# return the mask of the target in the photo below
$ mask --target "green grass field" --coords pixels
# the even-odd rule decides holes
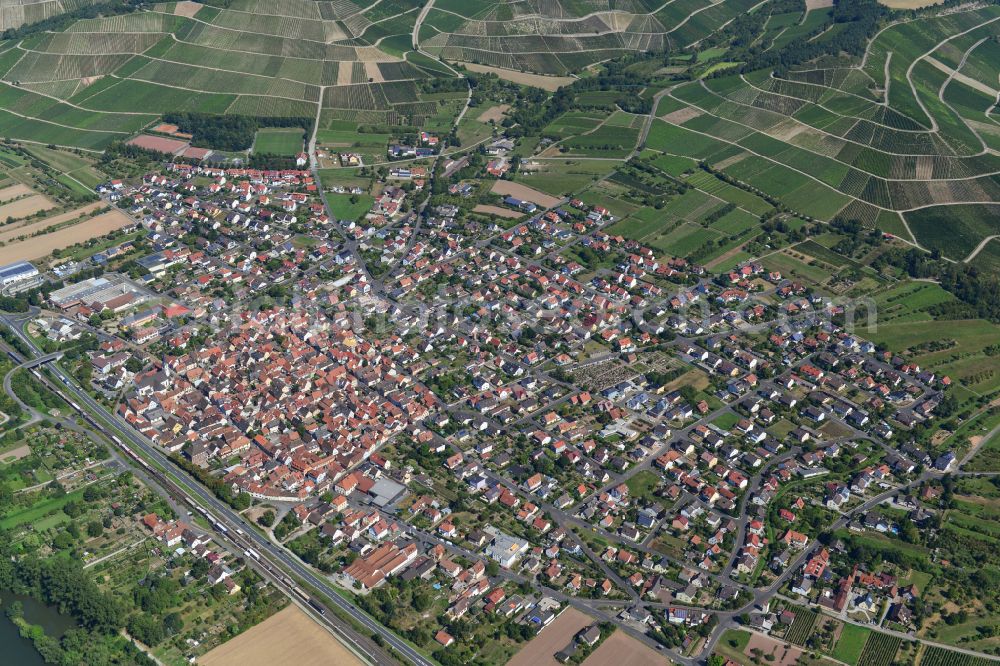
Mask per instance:
[[[570,154],[588,157],[626,157],[635,146],[639,135],[639,129],[606,124],[586,134],[579,134],[562,142],[560,146]]]
[[[392,135],[385,133],[366,133],[359,132],[355,129],[318,129],[317,134],[317,144],[334,148],[350,149],[365,152],[375,150],[380,153],[384,152]]]
[[[823,267],[811,265],[785,252],[780,252],[769,255],[763,262],[767,269],[780,271],[786,277],[802,280],[815,285],[822,285],[829,279],[831,272]]]
[[[904,282],[893,286],[874,295],[875,303],[878,309],[879,320],[883,325],[888,323],[910,321],[926,321],[931,319],[928,309],[939,304],[953,302],[955,298],[938,285],[931,283]]]
[[[577,192],[604,176],[612,172],[618,163],[614,161],[560,158],[558,159],[537,160],[539,168],[518,175],[516,180],[531,187],[553,195],[559,195]]]
[[[300,128],[264,128],[257,131],[253,149],[253,153],[264,154],[271,154],[285,156],[293,156],[303,150],[304,131]]]
[[[621,235],[636,240],[642,240],[667,224],[668,218],[655,209],[645,208],[635,212],[623,220],[614,224],[610,229],[612,233]]]
[[[832,657],[851,666],[857,666],[862,651],[871,632],[869,628],[847,623],[843,623],[840,635],[832,651]]]
[[[635,498],[641,498],[649,500],[660,481],[659,475],[648,470],[644,470],[629,478],[626,482],[631,496]]]
[[[1000,472],[1000,438],[993,438],[983,445],[965,466],[967,471],[987,471]],[[978,434],[983,434],[1000,424],[1000,409],[995,413],[987,412],[978,419],[968,422],[976,428],[970,428],[969,435],[973,429],[978,429]]]
[[[328,194],[327,199],[332,215],[339,220],[349,220],[356,221],[370,209],[374,200],[370,195],[364,195]]]
[[[744,652],[752,635],[747,631],[730,629],[725,632],[716,644],[715,649],[716,654],[740,664],[747,663],[749,658]]]
[[[80,499],[83,495],[83,489],[58,497],[51,497],[35,503],[31,506],[20,509],[9,514],[0,520],[0,529],[9,529],[30,522],[37,521],[51,512],[58,510],[71,501]]]
[[[906,353],[908,349],[919,348],[917,352],[909,357],[924,367],[949,376],[963,385],[982,394],[989,394],[1000,389],[1000,357],[988,354],[987,349],[1000,340],[1000,327],[983,319],[950,320],[945,323],[934,321],[904,321],[900,323],[891,320],[885,324],[860,329],[860,333],[877,344],[883,344],[891,350]],[[933,351],[923,351],[921,346],[933,342],[947,344],[945,348]]]
[[[728,412],[721,415],[712,423],[722,429],[728,431],[736,425],[740,418],[736,413]]]

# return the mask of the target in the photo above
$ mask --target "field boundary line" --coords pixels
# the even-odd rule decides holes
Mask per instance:
[[[304,38],[290,37],[275,34],[254,32],[246,30],[242,30],[219,25],[202,20],[195,17],[190,17],[186,19],[215,29],[260,37],[272,37],[286,40],[304,42],[326,46],[333,44],[344,40],[336,40],[332,42],[327,42]],[[176,16],[173,14],[168,14],[155,10],[151,10],[150,13],[166,16]]]
[[[983,147],[984,152],[991,152],[991,150],[977,130],[969,124],[968,120],[953,107],[949,102],[945,100],[945,91],[952,81],[956,80],[956,76],[965,76],[960,74],[960,71],[965,65],[970,55],[976,48],[989,39],[989,37],[984,37],[967,49],[963,54],[962,58],[957,67],[949,72],[947,78],[942,84],[938,91],[938,99],[943,104],[953,113],[959,118],[966,127],[979,141]],[[932,65],[935,69],[939,69],[930,61],[938,59],[928,57],[927,62]],[[960,79],[958,81],[964,85],[968,85]],[[988,118],[986,112],[988,109],[984,111],[984,116]]]
[[[134,133],[130,131],[114,130],[100,130],[80,128],[32,116],[28,116],[2,107],[0,111],[29,120],[48,124],[80,132],[96,133],[101,134],[115,134],[130,135]],[[102,113],[107,114],[116,112],[105,112],[88,109],[81,109],[94,113]],[[42,142],[35,142],[44,145],[48,145]],[[20,142],[23,139],[15,139]],[[78,147],[70,147],[75,150]],[[102,151],[93,151],[96,152],[104,152]]]
[[[38,92],[33,90],[29,90],[30,93],[53,100],[61,104],[84,111],[110,114],[156,117],[158,114],[145,112],[127,111],[108,111],[86,108],[69,101],[54,96],[46,93]],[[4,86],[17,88],[4,79],[0,79],[0,86]],[[120,82],[125,80],[115,76],[109,73],[108,77],[118,78]],[[18,115],[22,115],[5,108],[4,111]],[[106,131],[104,130],[85,130],[88,131]],[[115,86],[109,86],[107,90]],[[30,116],[21,116],[25,118]],[[55,125],[60,123],[51,123]],[[114,130],[105,130],[111,132]],[[115,87],[119,84],[116,82]],[[38,120],[44,120],[39,118]]]
[[[703,37],[684,46],[689,47],[697,45],[702,41],[710,36],[719,32],[725,28],[738,17],[734,16]],[[725,0],[719,2],[697,10],[691,14],[683,21],[665,34],[669,35],[679,28],[692,17],[700,12],[718,5]],[[748,14],[753,12],[760,7],[766,4],[770,0],[762,0],[751,7],[747,8],[743,13]]]
[[[910,179],[894,178],[887,178],[842,161],[834,157],[827,156],[805,147],[783,141],[789,145],[817,156],[832,160],[875,178],[888,182],[921,182],[925,183],[938,182],[956,182],[972,180],[1000,174],[1000,170],[996,171],[986,172],[971,176],[950,178],[928,179],[914,178]],[[870,148],[875,151],[898,157],[948,157],[961,160],[976,158],[988,153],[990,151],[983,151],[974,155],[966,156],[946,156],[926,154],[919,154],[887,153],[876,148],[844,138],[800,121],[795,121],[825,135],[843,140],[843,141],[864,147]],[[685,101],[675,97],[674,99],[694,108],[702,110],[705,114],[747,129],[771,138],[775,138],[766,132],[740,122],[720,116],[694,103]],[[706,88],[709,93],[716,96],[725,101],[743,107],[765,111],[768,110],[757,107],[722,96],[710,89]],[[689,131],[695,131],[681,125],[673,125]],[[721,141],[718,137],[711,137]]]
[[[1000,239],[1000,235],[992,235],[984,238],[970,254],[966,258],[962,260],[963,263],[967,263],[973,260],[988,243],[996,239]]]
[[[269,77],[265,75],[239,71],[216,67],[212,67],[177,61],[161,57],[157,57],[143,56],[154,62],[162,62],[182,66],[223,73],[250,77],[272,81],[287,81],[313,87],[319,87],[321,84],[307,82],[280,76]],[[136,80],[148,80],[146,79],[137,79],[133,76],[129,79]],[[278,95],[268,95],[270,97],[283,97]],[[252,93],[235,93],[238,94],[254,94]],[[408,81],[417,79],[404,79]],[[148,81],[154,83],[160,83],[155,81]],[[159,85],[170,85],[161,83]],[[218,92],[216,91],[205,91],[208,92]]]
[[[222,49],[206,44],[201,44],[181,39],[179,39],[175,33],[168,33],[173,39],[176,44],[179,44],[228,53],[235,53],[246,54],[252,56],[266,58],[278,58],[294,60],[302,60],[312,62],[332,62],[345,63],[362,62],[358,60],[319,59],[300,56],[271,54],[258,51],[249,51],[242,49],[230,48]],[[386,55],[387,60],[378,62],[394,63],[405,62],[409,62],[404,59],[396,58],[385,52],[380,51]],[[359,47],[350,47],[344,46],[344,48],[359,48]],[[378,48],[373,46],[360,48]],[[260,34],[248,32],[244,34]],[[436,57],[431,55],[424,53],[430,57]]]
[[[878,127],[897,132],[913,134],[928,134],[937,133],[937,130],[923,129],[909,129],[895,128],[880,122],[854,115],[844,114],[828,108],[818,102],[788,94],[774,91],[765,90],[746,79],[744,74],[740,74],[741,79],[749,86],[763,93],[778,96],[811,104],[824,110],[840,118],[851,119],[858,121],[868,122]],[[891,153],[859,142],[836,135],[814,126],[802,123],[828,135],[832,136],[894,156],[928,156],[928,154]],[[874,106],[883,106],[874,100],[868,99],[856,94],[836,88],[839,93],[859,99]],[[792,80],[791,83],[831,90],[831,88],[817,84]],[[753,106],[724,97],[723,99],[747,106]],[[774,76],[772,71],[771,80],[784,81]],[[722,97],[717,93],[709,89],[712,93]],[[938,153],[931,156],[940,156]]]
[[[905,78],[918,105],[932,123],[931,129],[937,133],[939,130],[937,120],[927,109],[924,102],[918,93],[912,78],[912,73],[917,63],[922,61],[943,46],[954,39],[961,37],[969,33],[1000,20],[1000,15],[980,24],[974,26],[966,30],[947,37],[936,44],[927,52],[913,60],[907,69]],[[886,102],[888,103],[889,99],[887,95]]]
[[[702,131],[680,126],[675,126],[680,128],[717,141],[739,148],[744,151],[774,164],[782,166],[805,176],[819,185],[857,201],[868,203],[851,195],[844,193],[821,181],[814,176],[803,171],[793,166],[787,165],[735,142],[710,135]],[[701,108],[686,102],[670,94],[671,97],[677,101],[697,108]],[[874,207],[884,210],[895,210],[883,207],[876,204],[868,204]],[[716,117],[714,114],[708,114]]]

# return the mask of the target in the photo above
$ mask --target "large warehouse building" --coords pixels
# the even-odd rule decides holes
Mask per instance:
[[[41,275],[35,266],[28,262],[21,261],[0,267],[0,291],[7,293],[13,293],[28,288],[41,281]]]

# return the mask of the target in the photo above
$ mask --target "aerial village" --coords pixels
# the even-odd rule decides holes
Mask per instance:
[[[859,533],[898,533],[906,522],[929,524],[936,512],[921,493],[941,492],[935,476],[956,464],[955,453],[932,455],[907,434],[934,420],[949,380],[851,333],[844,307],[751,260],[720,274],[606,231],[618,219],[606,207],[573,197],[551,205],[484,191],[459,163],[444,196],[428,205],[426,166],[395,166],[373,186],[370,210],[356,219],[332,220],[308,170],[263,171],[169,162],[135,181],[110,181],[101,191],[135,219],[140,238],[106,248],[89,262],[106,270],[48,293],[48,311],[32,325],[54,345],[92,334],[100,341],[79,370],[131,428],[202,473],[255,517],[271,537],[363,599],[383,589],[427,589],[443,613],[432,640],[447,648],[458,625],[473,615],[538,630],[569,605],[594,610],[607,600],[620,602],[613,621],[664,649],[685,651],[756,598],[762,600],[751,620],[756,631],[779,633],[796,607],[774,608],[761,588],[853,618],[911,626],[917,587],[899,584],[891,564],[867,571],[840,540],[822,544],[816,537],[831,523]],[[185,527],[148,516],[144,522],[158,538],[203,547]],[[483,178],[503,177],[512,142],[503,138],[491,147]],[[390,146],[390,158],[421,157],[419,147]],[[474,212],[484,199],[504,216]],[[226,568],[213,562],[213,575],[227,581]]]

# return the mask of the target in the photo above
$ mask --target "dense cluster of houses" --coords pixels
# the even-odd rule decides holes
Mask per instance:
[[[106,344],[91,356],[95,375],[108,391],[134,385],[119,406],[119,415],[158,445],[216,473],[231,490],[284,506],[332,547],[350,553],[337,578],[362,594],[398,579],[433,579],[447,591],[449,619],[482,610],[545,625],[557,609],[521,595],[485,574],[494,565],[568,595],[659,601],[663,623],[698,627],[710,618],[694,605],[736,603],[740,592],[724,580],[751,580],[769,566],[775,575],[801,565],[792,590],[840,612],[868,608],[880,598],[904,599],[908,593],[860,570],[834,581],[831,548],[817,547],[803,512],[843,513],[925,465],[949,470],[955,455],[933,456],[899,440],[909,427],[933,418],[949,380],[879,349],[836,324],[837,307],[754,261],[710,279],[703,268],[605,230],[616,219],[609,209],[578,200],[540,213],[536,204],[509,196],[503,203],[532,217],[506,227],[464,217],[455,201],[435,206],[417,225],[406,198],[428,176],[424,167],[395,165],[389,173],[395,184],[384,184],[363,222],[336,221],[358,252],[329,240],[331,224],[308,172],[229,169],[173,164],[113,193],[149,230],[154,250],[137,260],[148,276],[79,283],[51,299],[71,318],[112,310],[139,345],[162,341],[157,360],[131,377],[126,347]],[[351,298],[368,314],[385,315],[401,333],[382,334],[354,326],[344,303]],[[281,304],[252,312],[240,306],[279,285],[296,291]],[[432,154],[437,138],[421,134],[418,146],[390,146],[392,159]],[[462,520],[438,491],[443,484],[485,512],[466,510]],[[870,511],[851,527],[891,532],[893,523]],[[653,628],[658,618],[638,603],[621,620]],[[501,174],[511,145],[501,138],[485,147]],[[559,524],[562,512],[590,527],[591,545]],[[811,493],[781,494],[791,480],[823,478]],[[852,474],[829,478],[830,469],[857,457]],[[441,315],[423,322],[406,306],[418,304]],[[217,332],[202,335],[196,325],[209,322]],[[441,631],[436,640],[446,647],[454,638]],[[868,463],[865,454],[894,444]],[[455,182],[453,195],[474,193]],[[149,529],[174,534],[154,520]]]
[[[217,458],[241,461],[226,476],[227,483],[256,497],[303,499],[320,487],[325,487],[374,452],[394,434],[428,415],[438,400],[410,376],[405,367],[418,358],[417,352],[396,338],[369,343],[323,314],[274,310],[243,315],[211,343],[179,356],[165,358],[162,365],[135,376],[135,393],[118,408],[122,417],[169,452],[183,452],[198,466]]]

